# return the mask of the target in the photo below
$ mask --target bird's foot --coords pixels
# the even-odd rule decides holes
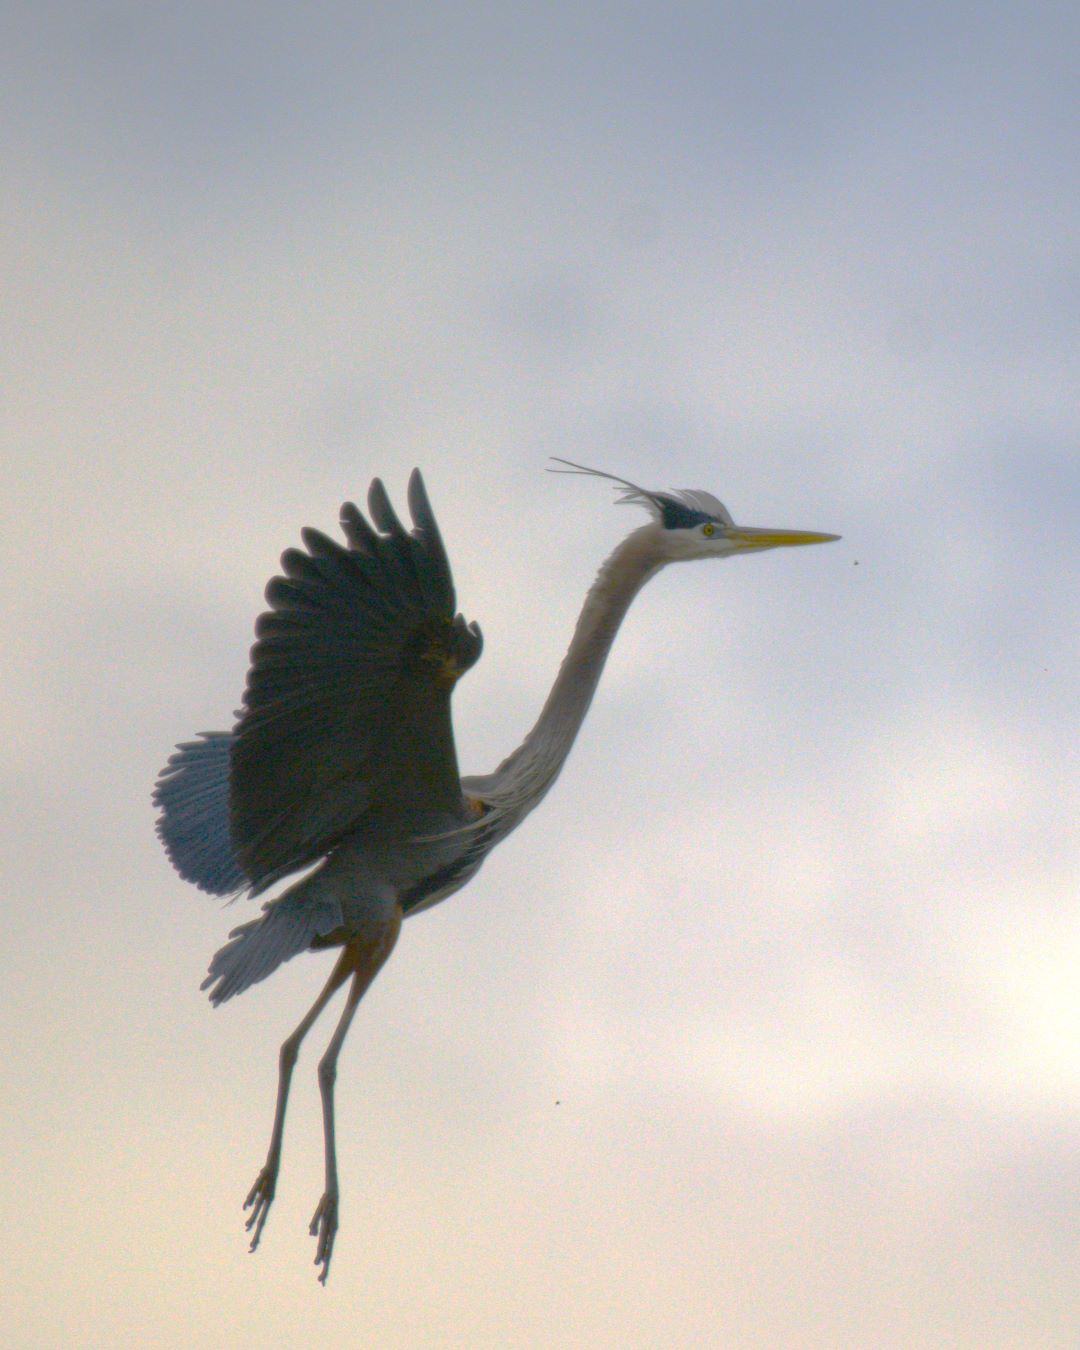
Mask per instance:
[[[335,1238],[338,1228],[338,1195],[336,1191],[324,1193],[313,1216],[309,1229],[310,1234],[317,1238],[317,1246],[315,1264],[322,1267],[318,1280],[325,1286],[327,1280]]]
[[[253,1252],[257,1249],[263,1228],[274,1198],[278,1169],[277,1165],[268,1162],[261,1170],[249,1192],[243,1206],[244,1210],[252,1210],[245,1224],[246,1231],[252,1233],[249,1250]]]

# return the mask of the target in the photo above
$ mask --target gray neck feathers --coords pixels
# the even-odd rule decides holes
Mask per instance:
[[[514,816],[514,825],[541,800],[561,769],[589,707],[620,624],[639,589],[663,566],[656,525],[649,523],[623,540],[605,561],[587,595],[570,644],[552,688],[537,721],[522,743],[485,782],[491,792],[481,794],[495,806],[502,807]]]

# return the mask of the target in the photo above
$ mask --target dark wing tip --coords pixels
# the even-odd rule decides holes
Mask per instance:
[[[411,517],[416,528],[424,532],[438,534],[438,530],[422,476],[419,468],[413,468],[408,482],[407,497]]]
[[[346,502],[342,505],[339,515],[339,524],[351,549],[369,558],[376,556],[378,544],[378,537],[375,531],[353,502]]]
[[[380,478],[373,478],[368,495],[369,514],[376,527],[383,533],[399,538],[406,533],[391,503],[384,485]]]

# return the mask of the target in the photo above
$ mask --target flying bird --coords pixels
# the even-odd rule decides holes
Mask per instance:
[[[337,960],[315,1003],[280,1048],[276,1107],[266,1160],[244,1202],[252,1252],[257,1248],[275,1195],[291,1077],[301,1043],[336,991],[348,983],[344,1009],[318,1067],[324,1130],[325,1186],[310,1226],[321,1283],[329,1274],[340,1212],[333,1097],[337,1060],[359,1002],[395,946],[403,920],[443,900],[471,880],[490,852],[537,806],[556,780],[583,722],[622,619],[642,586],[667,564],[834,540],[831,534],[737,526],[721,501],[701,490],[656,491],[562,459],[559,470],[610,480],[620,491],[619,501],[645,507],[651,519],[624,538],[605,561],[587,594],[569,646],[538,720],[520,745],[490,774],[460,777],[451,720],[452,689],[482,654],[481,630],[458,614],[450,566],[421,475],[414,469],[407,488],[412,529],[405,529],[378,478],[370,484],[367,518],[350,502],[339,513],[344,545],[314,529],[302,530],[303,549],[288,548],[266,590],[267,609],[257,621],[243,701],[232,731],[206,732],[176,748],[156,782],[157,831],[179,876],[214,896],[259,895],[295,872],[305,874],[238,929],[212,959],[203,987],[215,1006],[240,993],[301,952],[336,949]]]

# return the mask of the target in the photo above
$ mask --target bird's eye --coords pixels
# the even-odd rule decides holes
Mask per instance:
[[[702,534],[706,537],[712,537],[715,532],[715,524],[708,522],[702,525]]]

